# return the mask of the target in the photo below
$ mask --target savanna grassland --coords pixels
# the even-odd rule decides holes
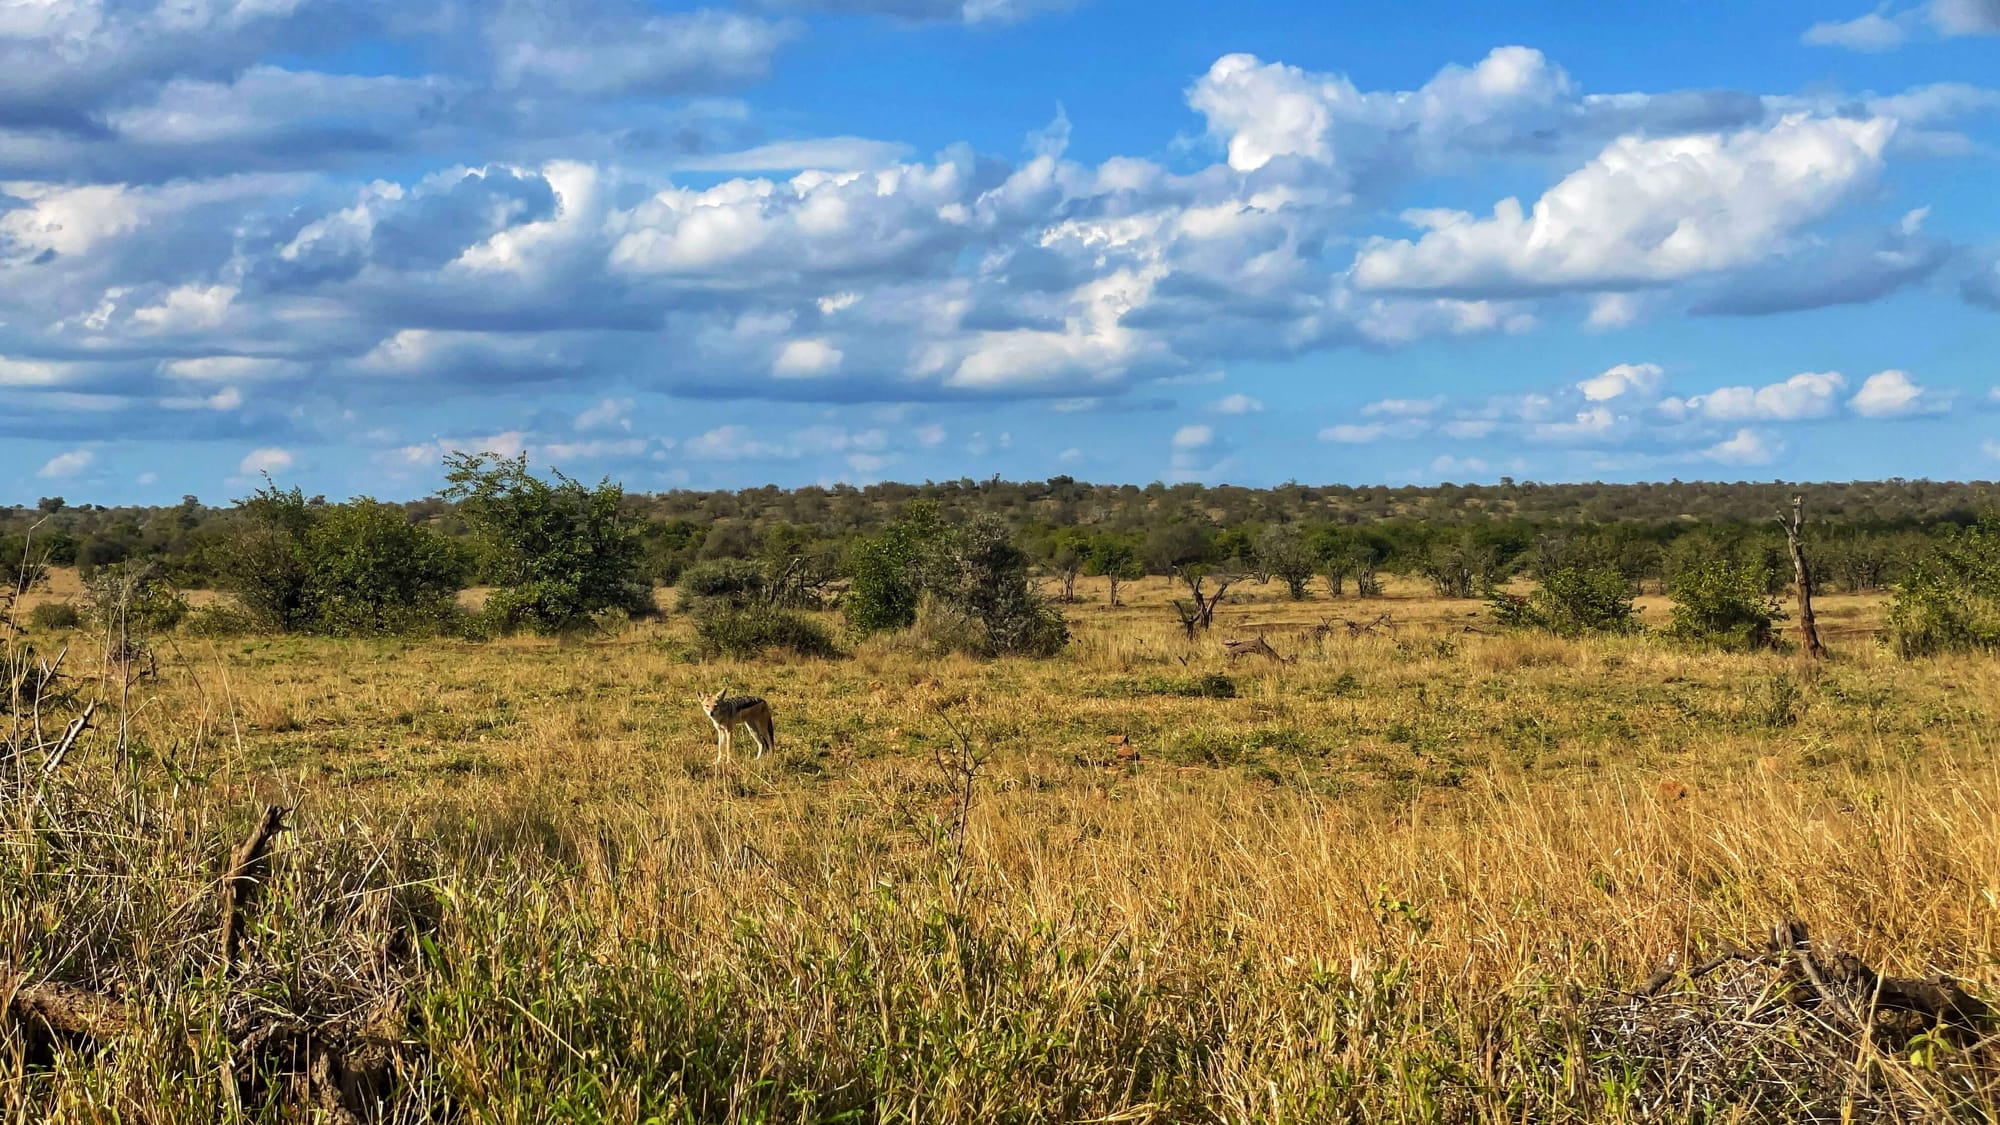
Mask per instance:
[[[1155,578],[1126,584],[1122,609],[1084,579],[1067,652],[1045,660],[930,657],[894,635],[860,642],[847,660],[698,661],[679,615],[579,638],[474,641],[162,636],[155,673],[130,684],[88,630],[71,636],[59,730],[85,699],[103,699],[93,727],[46,777],[17,763],[0,870],[0,987],[63,982],[120,1006],[98,1033],[36,1040],[15,1026],[0,1051],[0,1101],[9,1120],[158,1122],[303,1119],[298,1089],[318,1089],[326,1119],[533,1121],[1252,1121],[1995,1120],[2000,1094],[1991,1041],[1814,1037],[1812,1018],[1769,1017],[1776,1034],[1730,1037],[1757,1009],[1720,1012],[1703,1048],[1662,1055],[1604,1013],[1663,964],[1691,965],[1792,918],[1886,974],[1955,976],[1986,997],[2000,993],[2000,663],[1987,656],[1904,660],[1875,644],[1881,597],[1819,598],[1830,663],[1682,648],[1650,635],[1573,640],[1496,630],[1479,601],[1438,601],[1395,579],[1383,600],[1286,602],[1279,585],[1238,584],[1209,635],[1186,641]],[[234,970],[217,951],[217,875],[266,803],[291,809]],[[244,1027],[317,1029],[390,1058],[342,1108],[311,1080],[312,1047],[258,1057]],[[775,705],[777,750],[720,764],[694,693],[725,687]],[[1295,663],[1224,659],[1221,639],[1261,634]],[[63,636],[14,639],[51,655]]]

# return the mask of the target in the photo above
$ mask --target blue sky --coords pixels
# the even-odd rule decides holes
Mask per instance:
[[[981,476],[1275,483],[2000,476],[2000,0],[1915,0],[1883,6],[1733,5],[1211,3],[1108,0],[717,0],[707,7],[628,0],[25,0],[0,11],[0,501],[147,502],[242,496],[263,474],[332,496],[428,494],[447,449],[491,449],[638,490]]]

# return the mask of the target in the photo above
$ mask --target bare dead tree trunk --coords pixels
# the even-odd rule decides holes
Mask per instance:
[[[1787,537],[1790,555],[1795,571],[1795,584],[1799,610],[1799,626],[1802,647],[1805,655],[1812,660],[1822,660],[1828,655],[1817,634],[1815,618],[1811,603],[1812,579],[1809,565],[1802,547],[1803,495],[1795,495],[1792,499],[1792,514],[1789,522],[1781,515],[1777,518]]]
[[[1203,588],[1206,576],[1191,568],[1176,568],[1175,576],[1187,586],[1192,601],[1191,605],[1176,598],[1174,605],[1181,617],[1184,630],[1191,641],[1197,629],[1204,630],[1212,628],[1214,613],[1234,581],[1235,577],[1220,577],[1214,593],[1205,596]]]

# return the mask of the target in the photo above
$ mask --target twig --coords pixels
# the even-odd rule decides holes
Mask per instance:
[[[1733,962],[1755,963],[1761,960],[1763,956],[1733,949],[1708,960],[1686,972],[1687,979],[1691,981],[1701,979],[1726,964]],[[1633,995],[1641,997],[1654,996],[1681,974],[1679,970],[1664,966],[1645,982]]]
[[[1836,992],[1826,980],[1814,958],[1804,923],[1796,921],[1784,921],[1774,927],[1773,948],[1778,951],[1794,953],[1807,979],[1839,1020],[1843,1022],[1851,1029],[1858,1029],[1864,1025],[1844,996]]]
[[[77,738],[84,730],[89,728],[97,704],[95,699],[87,702],[83,711],[69,725],[64,734],[53,749],[45,756],[41,771],[41,776],[45,781],[58,769]]]

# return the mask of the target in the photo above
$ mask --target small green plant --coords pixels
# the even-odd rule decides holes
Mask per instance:
[[[2000,649],[2000,514],[1988,514],[1970,528],[1946,530],[1897,587],[1888,617],[1888,634],[1894,647],[1905,656]]]
[[[1607,567],[1588,569],[1563,565],[1547,575],[1533,593],[1524,597],[1495,591],[1488,600],[1495,617],[1505,627],[1544,630],[1560,636],[1572,637],[1593,633],[1630,633],[1638,628],[1629,582],[1618,570]]]
[[[1774,625],[1787,617],[1768,592],[1768,575],[1765,569],[1718,559],[1680,572],[1668,584],[1668,593],[1673,602],[1668,635],[1683,642],[1737,651],[1750,651],[1779,647]]]
[[[75,604],[67,602],[45,602],[34,607],[28,614],[28,623],[31,629],[44,632],[79,628],[83,622],[82,612]]]

